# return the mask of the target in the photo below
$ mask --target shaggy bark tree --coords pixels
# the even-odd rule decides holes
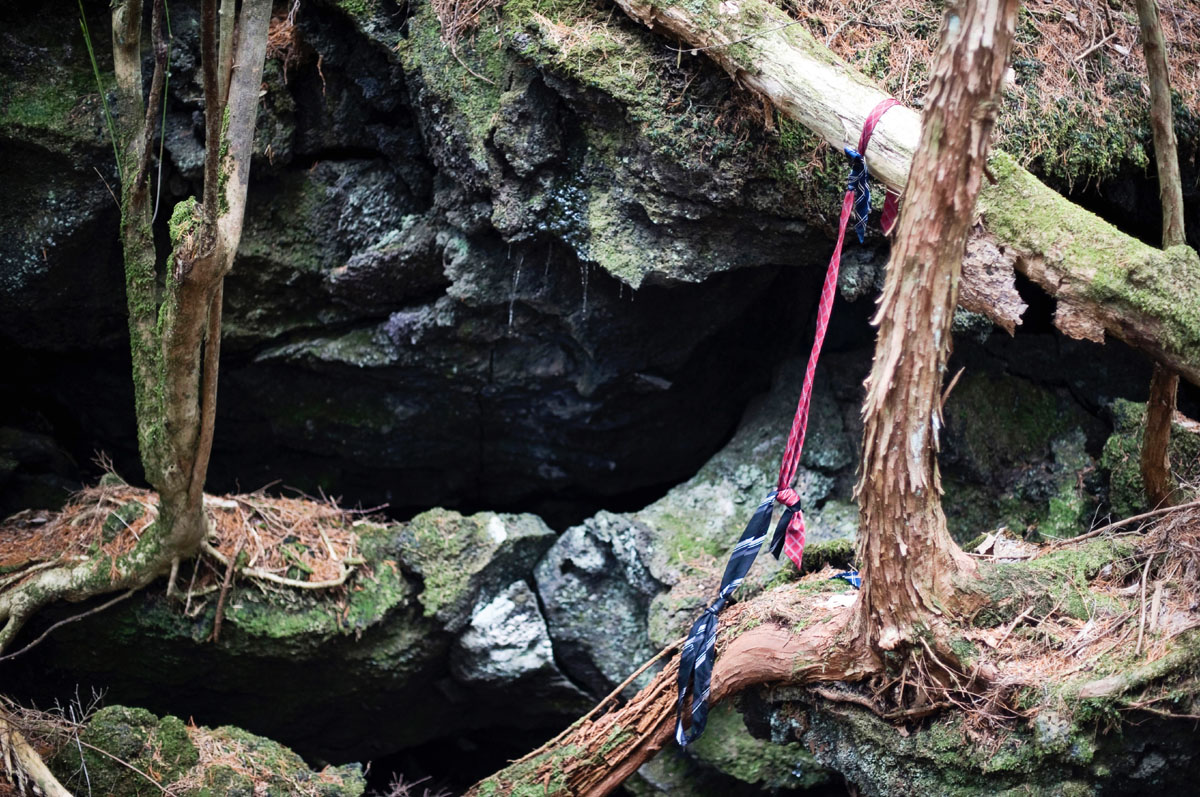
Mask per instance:
[[[931,670],[954,662],[945,627],[979,599],[959,582],[975,569],[948,534],[941,506],[936,457],[941,418],[941,388],[951,341],[950,332],[968,234],[972,226],[999,95],[1013,39],[1018,0],[967,0],[949,5],[917,148],[876,322],[880,329],[866,404],[861,478],[857,490],[861,513],[860,552],[864,585],[852,607],[831,607],[825,620],[798,632],[767,623],[728,641],[717,660],[709,699],[713,702],[754,684],[857,680],[884,670],[887,652],[919,656],[926,647]],[[539,751],[475,786],[470,795],[511,793],[520,785],[540,786],[549,794],[606,795],[671,739],[678,662],[674,661],[623,708],[597,717],[588,716]],[[921,641],[931,631],[932,642]]]
[[[1164,249],[1186,244],[1183,199],[1173,115],[1166,46],[1156,0],[1136,0],[1150,87],[1150,117],[1153,134],[1162,213],[1162,244]],[[1179,373],[1156,362],[1151,382],[1146,411],[1146,424],[1140,460],[1141,475],[1149,504],[1153,507],[1172,504],[1174,486],[1170,471],[1169,450],[1171,427],[1176,405]]]
[[[942,50],[932,74],[926,102],[929,109],[906,189],[906,198],[875,322],[880,328],[863,411],[864,429],[860,479],[855,492],[860,506],[859,558],[863,579],[858,622],[860,638],[881,652],[912,643],[919,629],[937,625],[944,612],[953,613],[959,602],[955,579],[974,572],[974,564],[950,538],[941,504],[941,486],[936,459],[942,422],[941,389],[952,342],[951,326],[957,301],[968,234],[972,227],[1012,38],[1018,0],[995,0],[948,13]]]
[[[129,552],[112,560],[102,556],[73,561],[32,573],[0,593],[0,652],[10,644],[29,616],[54,600],[78,601],[108,592],[141,588],[199,550],[207,529],[202,497],[214,423],[223,279],[230,268],[240,237],[271,7],[270,0],[243,0],[235,19],[235,1],[203,0],[200,19],[206,143],[202,200],[189,199],[176,206],[170,222],[171,251],[163,266],[155,247],[152,227],[157,203],[151,189],[151,163],[167,78],[166,6],[164,0],[152,0],[151,35],[155,67],[143,102],[142,45],[143,0],[118,0],[112,10],[114,68],[118,95],[115,132],[121,181],[121,240],[123,244],[139,445],[147,480],[159,493],[158,516]]]

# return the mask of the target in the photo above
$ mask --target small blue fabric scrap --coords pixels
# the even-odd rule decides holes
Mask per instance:
[[[864,242],[871,205],[871,198],[869,182],[869,170],[863,156],[852,148],[846,146],[845,151],[851,165],[851,170],[848,180],[847,189],[854,192],[853,210],[854,214],[854,228],[860,243]]]
[[[838,573],[831,577],[831,579],[842,579],[856,589],[861,589],[861,576],[857,570],[851,570]]]

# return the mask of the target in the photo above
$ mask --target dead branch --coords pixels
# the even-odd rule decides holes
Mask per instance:
[[[0,656],[0,662],[15,658],[27,652],[42,642],[54,631],[62,626],[76,622],[99,613],[132,596],[137,590],[131,589],[117,596],[102,604],[84,612],[77,614],[53,624],[34,640],[19,650]]]
[[[1200,500],[1175,506],[1156,509],[1113,522],[1075,537],[1057,541],[1033,557],[1034,558],[1069,545],[1099,536],[1111,530],[1156,517],[1195,508],[1200,507]]]
[[[320,581],[304,581],[283,577],[258,568],[244,567],[236,569],[239,575],[263,580],[284,586],[303,589],[328,589],[340,586],[352,575],[355,569],[352,565],[344,568],[337,578]],[[231,566],[232,559],[222,554],[215,548],[206,542],[202,546],[202,551],[227,567]]]
[[[72,797],[71,793],[56,779],[40,756],[4,712],[0,712],[0,746],[3,750],[6,767],[22,784],[26,777],[47,797]]]

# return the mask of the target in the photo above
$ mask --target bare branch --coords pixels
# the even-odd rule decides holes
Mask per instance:
[[[217,0],[201,0],[200,26],[202,79],[205,109],[205,149],[202,205],[206,231],[206,250],[212,247],[214,226],[219,214],[219,169],[224,107],[222,103],[219,85],[219,66]]]
[[[26,653],[46,639],[54,631],[62,626],[76,622],[103,611],[133,595],[138,590],[130,589],[124,593],[98,606],[60,621],[52,625],[30,643],[17,651],[1,656],[0,661],[10,660]]]
[[[218,221],[218,236],[224,260],[219,266],[223,275],[231,266],[241,235],[254,135],[267,43],[267,35],[271,10],[271,0],[244,0],[239,18],[228,104],[227,152],[231,161],[223,166],[226,174],[225,196],[226,210]]]

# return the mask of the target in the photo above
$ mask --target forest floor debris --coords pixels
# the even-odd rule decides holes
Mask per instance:
[[[358,552],[355,525],[382,509],[356,510],[341,508],[333,499],[273,496],[260,491],[254,493],[204,498],[210,521],[210,532],[204,546],[203,566],[195,567],[188,583],[172,583],[172,589],[189,598],[219,590],[231,560],[236,559],[238,576],[299,588],[339,588],[363,562]],[[103,484],[81,490],[59,512],[23,510],[0,522],[0,590],[15,587],[29,576],[48,567],[98,556],[115,558],[129,552],[158,514],[156,495],[151,491],[108,480]]]

